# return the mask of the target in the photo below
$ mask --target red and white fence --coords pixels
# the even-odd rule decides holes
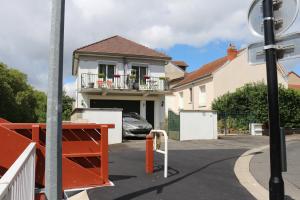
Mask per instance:
[[[35,180],[35,156],[36,152],[35,143],[30,143],[28,146],[19,157],[8,170],[3,176],[0,180],[0,200],[34,200]]]

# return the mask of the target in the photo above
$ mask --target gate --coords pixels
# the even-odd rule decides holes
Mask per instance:
[[[170,139],[179,140],[180,140],[180,115],[173,112],[174,111],[169,110],[168,115],[168,134]]]

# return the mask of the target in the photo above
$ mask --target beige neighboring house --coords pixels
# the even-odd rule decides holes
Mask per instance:
[[[300,90],[300,76],[294,72],[293,71],[289,73],[288,76],[288,87],[292,89]]]
[[[267,83],[266,74],[266,67],[264,64],[258,65],[252,65],[248,64],[247,49],[239,50],[239,51],[233,46],[231,44],[227,50],[227,55],[214,61],[204,65],[197,70],[186,74],[182,80],[173,87],[173,94],[166,96],[166,114],[169,109],[170,110],[177,112],[182,109],[187,110],[207,110],[211,109],[213,100],[223,95],[228,92],[232,92],[248,83],[257,82],[261,81]],[[283,65],[278,65],[278,82],[285,87],[288,87],[287,72]]]

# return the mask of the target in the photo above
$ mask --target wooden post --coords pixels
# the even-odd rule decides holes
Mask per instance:
[[[39,143],[39,139],[40,141],[39,137],[40,131],[40,126],[36,124],[33,124],[32,127],[32,141],[36,143],[37,146]]]
[[[100,132],[101,136],[100,143],[101,161],[101,175],[103,179],[104,184],[107,183],[108,183],[108,127],[107,125],[102,125],[100,128]]]
[[[152,134],[151,136],[150,134],[146,136],[146,164],[145,162],[146,166],[146,173],[153,173],[154,164],[154,160],[153,143],[153,139]]]

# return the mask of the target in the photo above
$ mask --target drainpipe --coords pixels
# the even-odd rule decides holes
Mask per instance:
[[[193,87],[194,89],[194,83],[192,83],[192,95],[191,93],[192,97],[192,110],[194,110],[194,92]]]

